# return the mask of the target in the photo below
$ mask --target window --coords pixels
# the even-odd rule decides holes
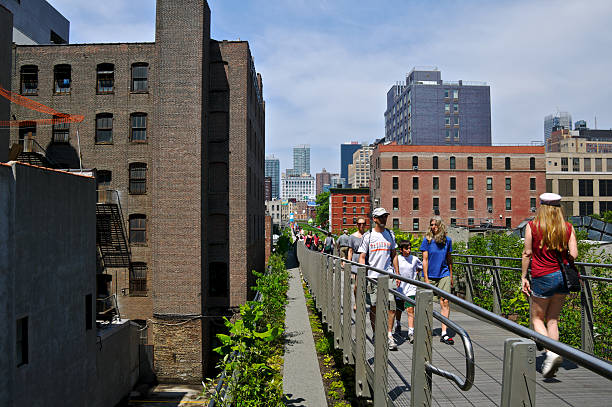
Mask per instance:
[[[449,92],[451,92],[447,89],[445,89],[444,92],[444,98],[449,98]]]
[[[93,327],[93,298],[92,294],[87,294],[85,297],[85,326],[86,330],[91,330]]]
[[[455,197],[451,197],[450,200],[450,210],[456,210],[456,199]]]
[[[392,189],[395,190],[399,189],[399,177],[392,177]]]
[[[492,190],[493,188],[493,181],[491,177],[487,177],[489,178],[486,178],[486,189],[488,190]]]
[[[561,170],[565,172],[569,171],[568,170],[568,158],[566,157],[562,157],[561,160]]]
[[[139,262],[135,262],[130,265],[130,276],[129,280],[130,290],[130,295],[146,295],[147,291],[147,268],[146,263]]]
[[[112,133],[113,129],[113,115],[109,113],[102,113],[96,115],[96,143],[108,144],[113,142],[113,137]]]
[[[512,228],[512,218],[508,217],[505,219],[506,227],[507,228]]]
[[[474,224],[474,218],[468,218],[468,226],[473,226]]]
[[[107,170],[98,170],[96,173],[96,178],[98,186],[98,190],[101,187],[109,187],[112,180],[112,172]]]
[[[608,211],[612,211],[612,201],[601,201],[599,202],[600,210],[600,214],[604,214],[603,213]],[[567,215],[567,212],[566,213]]]
[[[535,211],[536,205],[536,198],[532,197],[530,199],[530,209],[531,211]]]
[[[365,207],[361,207],[361,213],[364,214],[365,214]]]
[[[584,158],[584,171],[586,172],[590,172],[591,170],[591,158]]]
[[[26,65],[21,67],[20,79],[21,83],[21,95],[38,95],[38,67],[34,65]]]
[[[399,208],[399,198],[394,197],[392,200],[393,204],[393,210],[398,210]]]
[[[535,170],[536,168],[536,161],[534,157],[530,157],[530,170]]]
[[[357,222],[357,218],[355,217],[353,217],[352,220],[353,225],[355,225]]]
[[[353,214],[356,214],[357,212],[357,207],[353,207]]]
[[[63,64],[64,65],[56,65],[54,68],[54,90],[55,94],[66,94],[70,93],[71,89],[71,66]]]
[[[473,157],[467,157],[467,169],[473,169]]]
[[[506,198],[505,203],[505,209],[507,210],[511,210],[512,208],[511,202],[511,198]]]
[[[579,172],[580,170],[580,162],[579,158],[573,158],[572,161],[572,171],[575,172]]]
[[[593,180],[579,180],[579,196],[593,196]]]
[[[361,198],[361,203],[364,203],[365,202],[365,198],[363,195]]]
[[[346,197],[347,198],[348,197],[344,196],[342,197],[343,203],[347,201]]]
[[[449,159],[449,168],[452,169],[456,169],[456,158],[453,156],[452,155]]]
[[[444,106],[444,112],[447,114],[451,113],[450,112],[450,104],[448,103],[447,102]]]
[[[19,123],[19,144],[23,146],[25,139],[35,139],[37,130],[35,122],[28,121],[24,121]]]
[[[453,129],[454,139],[457,140],[459,139],[459,129]]]
[[[399,219],[397,218],[393,218],[392,223],[393,221],[392,225],[393,223],[393,229],[399,229]]]
[[[458,99],[458,90],[453,90],[453,99]]]
[[[454,227],[456,227],[457,224],[456,219],[457,218],[450,218],[450,225]]]
[[[505,190],[511,190],[511,178],[505,178]]]
[[[129,192],[132,194],[146,194],[146,177],[147,165],[144,163],[133,163],[129,165]]]
[[[571,179],[559,179],[558,182],[559,190],[559,194],[562,196],[573,196],[573,180]]]
[[[599,180],[599,195],[602,196],[612,196],[612,180],[606,179],[608,180]],[[600,211],[601,214],[604,211]]]
[[[439,210],[439,199],[438,197],[434,197],[432,201],[432,206],[434,213],[438,214]]]
[[[419,229],[419,218],[413,218],[413,229],[414,231],[418,231]]]
[[[346,209],[348,208],[344,207],[342,209],[343,213],[346,213]]]
[[[419,199],[418,197],[414,197],[413,200],[413,210],[419,210]]]
[[[468,210],[474,210],[474,199],[473,197],[469,197],[468,200]]]
[[[343,218],[343,224],[346,224],[347,222],[346,218]]]
[[[52,124],[52,142],[59,143],[69,143],[69,136],[70,124],[67,122],[64,123],[60,122]],[[54,119],[60,119],[56,116],[54,116]]]
[[[433,177],[432,180],[433,187],[431,188],[434,190],[438,190],[439,188],[439,177]]]
[[[135,142],[143,142],[147,140],[147,113],[133,113],[130,117],[130,126],[131,124],[130,133],[130,141]]]
[[[432,168],[434,169],[438,169],[438,158],[437,156],[433,156],[432,161]]]
[[[585,216],[592,215],[593,213],[593,202],[591,201],[580,201],[579,204],[579,216]]]
[[[413,156],[412,159],[412,163],[413,167],[418,167],[418,156]]]
[[[486,160],[486,168],[487,170],[491,170],[492,168],[492,157],[487,157]]]
[[[419,188],[419,178],[417,177],[413,177],[412,182],[413,180],[413,190],[418,190]]]
[[[142,244],[146,243],[146,215],[142,214],[134,214],[129,216],[129,239],[130,243]]]
[[[131,92],[148,92],[148,64],[144,63],[136,63],[132,65],[132,77]]]
[[[459,117],[457,116],[456,115],[453,119],[453,125],[455,126],[459,126]]]
[[[505,170],[510,170],[511,168],[511,158],[509,157],[505,157]],[[490,169],[489,167],[488,169]]]
[[[595,158],[595,171],[598,172],[602,172],[602,158]]]
[[[450,177],[450,190],[456,190],[456,177]]]
[[[353,202],[356,203],[357,201],[357,197],[355,196],[353,196]]]
[[[451,122],[450,117],[445,117],[445,125],[446,127],[450,127]],[[450,134],[449,135],[450,137]]]
[[[398,156],[392,156],[392,169],[398,169],[399,165],[398,167]]]
[[[552,179],[546,179],[546,192],[552,192],[553,188],[552,187]]]
[[[28,317],[24,317],[16,320],[16,361],[17,367],[28,363],[29,350],[28,341]]]
[[[467,180],[467,189],[469,190],[473,190],[474,188],[473,177],[468,177]]]
[[[97,64],[97,94],[112,94],[114,91],[114,65],[107,63]]]
[[[531,191],[535,191],[536,189],[536,178],[530,178],[530,189]]]

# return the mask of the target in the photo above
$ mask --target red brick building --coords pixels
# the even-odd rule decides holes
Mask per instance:
[[[332,228],[334,234],[345,228],[355,227],[357,220],[361,217],[365,218],[369,228],[369,218],[371,209],[370,200],[370,192],[368,188],[358,188],[354,189],[342,188],[330,188],[330,198],[329,213],[330,217],[329,222]]]
[[[389,144],[377,146],[371,158],[372,168],[371,186],[373,206],[382,206],[390,212],[388,226],[406,231],[425,231],[430,217],[438,213],[447,224],[461,226],[478,226],[484,223],[490,223],[496,226],[515,227],[526,218],[533,215],[540,194],[546,191],[544,146],[423,146]]]

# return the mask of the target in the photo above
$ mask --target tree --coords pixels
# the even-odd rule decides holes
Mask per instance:
[[[324,225],[328,223],[329,217],[329,200],[330,192],[324,192],[316,196],[317,209],[316,212],[316,223],[319,225]]]

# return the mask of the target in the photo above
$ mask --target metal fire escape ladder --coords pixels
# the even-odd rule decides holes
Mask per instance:
[[[116,190],[100,190],[98,193],[98,202],[96,206],[96,242],[102,258],[104,268],[130,268],[131,262],[131,253],[126,231],[124,225],[125,225],[118,193]]]

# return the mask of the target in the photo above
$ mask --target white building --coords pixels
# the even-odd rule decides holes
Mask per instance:
[[[349,177],[348,182],[352,188],[369,187],[370,173],[370,158],[374,147],[364,145],[363,147],[353,153],[353,163],[349,164],[348,171]]]
[[[293,198],[300,201],[307,200],[315,200],[316,186],[315,178],[311,176],[303,176],[295,177],[283,175],[281,178],[281,194],[283,199],[285,200]]]
[[[278,199],[273,200],[265,202],[266,206],[267,213],[272,217],[272,222],[275,224],[280,225],[282,220],[281,216],[282,210],[282,200]]]

